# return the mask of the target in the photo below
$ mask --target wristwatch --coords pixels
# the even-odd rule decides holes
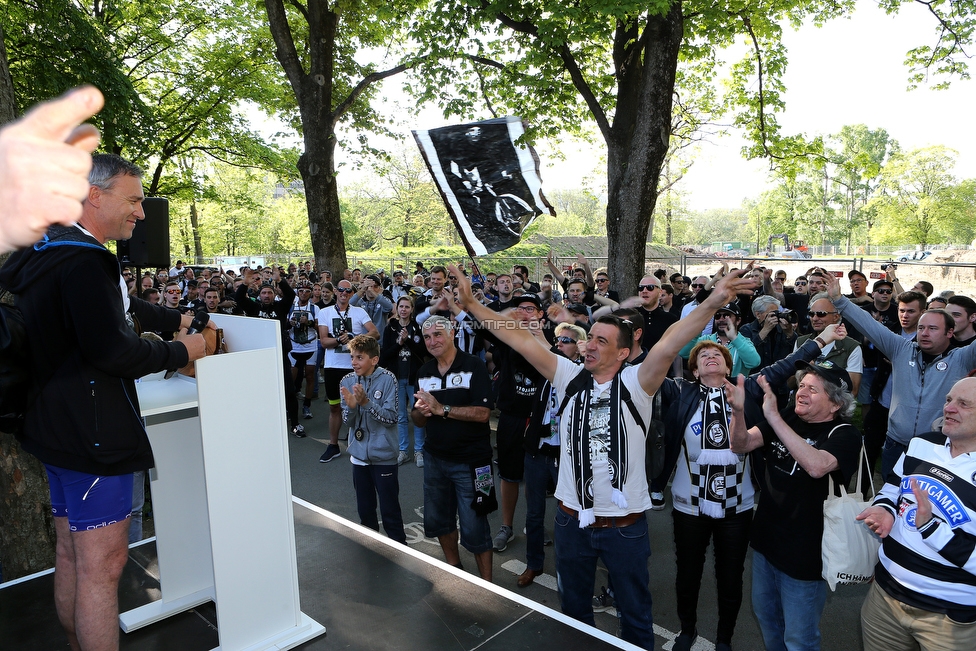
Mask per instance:
[[[443,418],[447,419],[449,416],[451,412],[451,405],[443,405]]]

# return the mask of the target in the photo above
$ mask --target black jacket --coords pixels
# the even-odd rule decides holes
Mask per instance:
[[[0,283],[17,294],[27,330],[32,370],[31,391],[36,396],[27,411],[21,446],[45,463],[69,469],[96,474],[117,475],[153,467],[153,456],[141,417],[134,380],[149,373],[180,368],[188,363],[188,353],[181,343],[141,340],[126,323],[122,300],[119,263],[111,251],[75,246],[59,246],[40,251],[28,249],[14,253],[0,271]],[[130,310],[147,329],[178,330],[181,317],[180,313],[130,297]],[[48,233],[53,242],[70,240],[99,244],[76,227],[55,226]]]

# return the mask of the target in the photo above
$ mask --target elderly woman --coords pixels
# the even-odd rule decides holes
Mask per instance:
[[[828,474],[845,486],[857,467],[862,436],[847,420],[853,412],[855,401],[850,391],[851,379],[845,370],[827,361],[797,363],[797,388],[793,405],[780,412],[769,382],[764,377],[758,380],[765,393],[761,408],[767,421],[748,428],[745,413],[749,408],[742,379],[737,385],[727,384],[729,399],[733,409],[731,433],[732,450],[740,454],[759,449],[765,462],[763,492],[753,523],[751,542],[753,549],[752,603],[768,650],[820,650],[819,624],[826,598],[827,585],[822,579],[823,503],[828,495]]]
[[[678,378],[667,379],[661,388],[667,450],[663,480],[676,468],[672,489],[676,574],[677,611],[682,629],[672,648],[678,651],[689,651],[696,638],[697,606],[707,547],[713,541],[719,614],[716,641],[716,651],[729,650],[742,598],[742,576],[753,516],[754,496],[749,457],[732,452],[729,428],[731,409],[725,398],[725,386],[734,363],[730,350],[715,341],[702,340],[692,349],[689,356],[689,369],[695,379],[694,383]],[[744,379],[743,390],[747,395],[745,420],[750,426],[764,420],[760,406],[764,394],[760,382],[776,385],[784,384],[793,373],[795,361],[815,359],[821,354],[822,344],[811,340],[790,356]],[[845,336],[845,330],[833,327],[821,338],[828,343]]]

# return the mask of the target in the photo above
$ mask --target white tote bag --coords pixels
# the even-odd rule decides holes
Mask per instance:
[[[848,494],[844,486],[839,485],[841,497],[835,497],[833,477],[829,477],[829,493],[824,505],[824,526],[822,548],[823,577],[834,592],[837,585],[856,585],[869,582],[873,578],[879,558],[880,538],[861,521],[856,521],[856,516],[871,504],[875,492],[872,475],[871,480],[872,500],[864,501],[860,492]],[[868,464],[863,442],[856,487],[861,488],[861,472]]]

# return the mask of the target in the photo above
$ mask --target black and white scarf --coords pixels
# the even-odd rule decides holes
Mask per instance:
[[[699,513],[715,518],[723,518],[730,510],[733,514],[738,503],[737,477],[736,472],[740,457],[731,450],[728,415],[724,388],[702,386],[701,451],[697,459],[698,471],[697,478],[693,474],[692,479],[697,487],[697,495],[692,494],[693,502],[698,502]]]
[[[583,528],[595,523],[594,503],[596,494],[611,493],[611,501],[621,509],[629,508],[622,488],[625,484],[628,465],[626,428],[621,422],[624,406],[621,392],[628,390],[622,386],[619,372],[612,381],[610,394],[608,467],[609,487],[605,481],[594,482],[593,463],[596,449],[590,445],[591,402],[595,396],[592,383],[588,391],[577,393],[568,427],[570,438],[568,443],[571,455],[574,484],[581,509],[579,515],[579,527]]]

